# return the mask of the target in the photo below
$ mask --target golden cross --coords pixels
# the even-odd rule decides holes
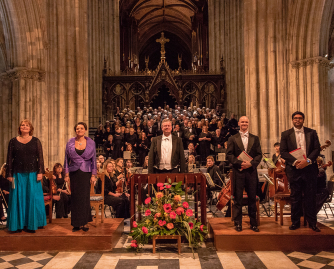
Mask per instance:
[[[161,36],[159,39],[156,39],[156,42],[161,44],[161,58],[165,58],[165,43],[169,42],[170,40],[164,37],[164,31],[163,33],[162,31]]]

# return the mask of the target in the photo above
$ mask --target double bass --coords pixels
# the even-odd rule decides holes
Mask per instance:
[[[221,192],[220,192],[218,197],[218,201],[216,205],[217,209],[221,210],[227,205],[231,198],[231,179],[230,181],[229,179],[224,188],[222,188]]]

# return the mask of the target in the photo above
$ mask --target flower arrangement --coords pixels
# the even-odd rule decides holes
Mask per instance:
[[[169,183],[157,183],[158,192],[154,188],[155,197],[151,198],[151,197],[146,198],[143,206],[137,209],[144,211],[144,217],[138,223],[134,221],[130,235],[133,239],[130,247],[138,250],[142,245],[146,244],[156,235],[178,235],[185,236],[191,248],[197,248],[201,242],[203,242],[207,236],[207,227],[193,217],[193,210],[189,208],[189,204],[188,201],[182,201],[181,196],[185,194],[182,190],[182,182],[170,184],[172,180],[168,179]]]

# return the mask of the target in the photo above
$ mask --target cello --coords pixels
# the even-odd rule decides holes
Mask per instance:
[[[221,210],[227,205],[231,198],[231,179],[230,181],[229,179],[224,188],[222,188],[221,192],[220,192],[218,197],[218,201],[216,205],[217,209]]]

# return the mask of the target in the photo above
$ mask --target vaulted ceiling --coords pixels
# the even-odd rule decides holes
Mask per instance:
[[[139,55],[144,51],[150,51],[148,42],[152,43],[152,38],[163,31],[164,31],[166,37],[171,36],[177,37],[182,40],[181,44],[176,44],[179,46],[183,46],[182,51],[186,50],[191,54],[192,17],[197,13],[197,11],[203,7],[207,0],[122,0],[120,4],[121,15],[126,14],[127,16],[135,18],[138,28],[138,47]],[[157,46],[152,45],[152,50],[156,50]],[[178,38],[173,38],[172,42]],[[152,54],[157,52],[152,52]]]

